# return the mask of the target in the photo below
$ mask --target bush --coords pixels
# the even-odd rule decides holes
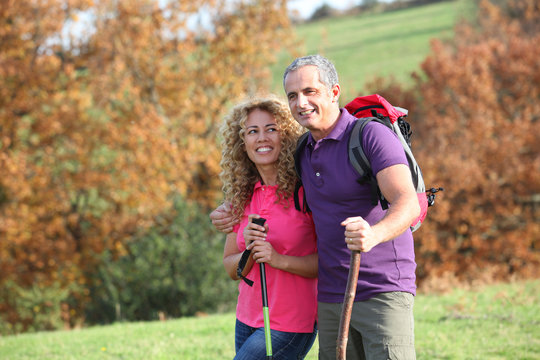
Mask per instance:
[[[35,283],[28,287],[21,286],[12,281],[7,281],[0,289],[0,298],[14,311],[10,312],[4,312],[0,318],[0,334],[4,335],[25,332],[30,332],[50,330],[57,330],[64,327],[64,313],[67,309],[66,304],[70,291],[57,282],[47,286],[42,283]],[[10,319],[5,317],[10,315]]]
[[[173,217],[165,215],[156,221],[157,225],[144,234],[137,237],[128,244],[122,255],[116,258],[110,251],[103,254],[103,264],[97,271],[95,285],[91,291],[92,303],[87,312],[87,320],[91,323],[105,323],[122,320],[130,321],[163,319],[165,317],[175,317],[190,316],[200,312],[230,311],[235,301],[236,284],[228,278],[222,264],[222,254],[224,243],[224,235],[216,232],[210,222],[207,214],[198,205],[187,203],[178,196],[174,206],[175,213]]]
[[[316,9],[309,19],[311,21],[322,20],[320,19],[329,18],[335,16],[338,12],[333,8],[327,4],[323,4],[323,5]]]

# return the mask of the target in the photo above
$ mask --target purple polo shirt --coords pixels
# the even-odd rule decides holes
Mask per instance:
[[[311,208],[316,229],[319,259],[318,298],[319,302],[338,303],[343,302],[350,261],[350,253],[344,240],[344,227],[339,224],[348,217],[362,216],[369,224],[376,224],[385,214],[380,205],[372,205],[369,185],[362,185],[357,182],[359,176],[348,160],[348,140],[356,118],[341,108],[341,115],[335,127],[329,135],[315,143],[310,133],[308,140],[308,144],[300,155],[302,178],[308,204]],[[415,275],[416,267],[412,231],[409,230],[392,240],[375,246],[371,251],[362,254],[355,301],[366,300],[381,292],[402,291],[416,294]],[[375,174],[387,167],[397,164],[408,164],[402,146],[394,133],[382,124],[371,122],[364,129],[362,142],[363,148]]]

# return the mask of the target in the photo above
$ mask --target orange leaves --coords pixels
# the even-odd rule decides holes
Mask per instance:
[[[43,285],[54,283],[66,288],[73,282],[79,284],[71,294],[76,304],[76,315],[82,316],[87,294],[88,274],[96,270],[96,255],[107,249],[113,253],[123,253],[130,237],[152,225],[157,217],[170,211],[174,195],[179,193],[206,206],[214,206],[220,195],[217,128],[228,106],[247,93],[255,92],[264,86],[267,73],[264,69],[287,41],[286,4],[266,1],[243,2],[225,7],[225,1],[99,1],[83,0],[57,1],[9,1],[0,10],[0,271],[0,288],[10,279],[25,287],[38,279]],[[210,14],[204,30],[193,25],[192,17],[212,4],[223,12]],[[75,34],[62,32],[66,24],[80,23],[83,17],[90,28]],[[222,35],[212,33],[220,27],[227,29]],[[18,315],[10,313],[10,320]]]
[[[538,215],[533,201],[526,204],[518,199],[533,199],[540,191],[540,163],[537,158],[540,151],[537,139],[537,115],[540,111],[538,97],[540,93],[539,68],[540,51],[537,44],[540,39],[540,11],[538,6],[519,7],[528,1],[508,1],[509,8],[503,11],[485,0],[480,7],[479,28],[463,24],[455,31],[458,35],[452,43],[433,42],[432,53],[422,65],[428,80],[419,83],[422,100],[423,114],[417,114],[423,123],[413,125],[421,134],[415,144],[419,150],[419,162],[425,170],[426,181],[441,184],[445,189],[442,201],[433,208],[423,230],[418,232],[420,264],[425,255],[437,252],[442,259],[444,251],[457,251],[453,259],[459,269],[473,271],[498,263],[506,270],[496,272],[499,277],[516,274],[528,274],[540,264],[538,252]],[[445,270],[441,265],[429,264],[435,275]],[[445,247],[435,248],[435,242],[443,243]],[[527,12],[527,16],[517,16],[520,11]],[[462,279],[475,275],[462,273]],[[521,23],[514,21],[518,18],[528,20]],[[424,249],[424,242],[430,245]]]
[[[405,94],[399,87],[388,87],[387,98],[409,98],[416,95],[419,102],[411,105],[404,101],[410,110],[413,132],[413,147],[427,184],[446,188],[429,212],[427,220],[415,235],[419,282],[424,287],[451,273],[455,274],[455,280],[468,281],[479,279],[486,281],[502,280],[515,276],[537,276],[540,263],[540,228],[538,218],[540,186],[540,144],[538,140],[538,115],[540,111],[540,48],[536,45],[540,40],[540,9],[538,2],[526,0],[512,0],[499,7],[482,0],[476,24],[458,24],[455,37],[451,42],[432,41],[432,54],[421,64],[425,77],[417,76],[417,88]]]

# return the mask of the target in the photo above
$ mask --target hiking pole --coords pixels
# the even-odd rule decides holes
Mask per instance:
[[[357,250],[351,251],[350,265],[346,289],[339,326],[336,351],[336,358],[339,360],[346,360],[346,350],[351,316],[356,290],[361,257],[361,253]]]
[[[264,326],[265,339],[266,349],[266,360],[273,359],[272,350],[271,335],[268,303],[267,290],[265,268],[265,264],[260,262],[260,277],[261,281],[262,301],[263,308]],[[262,218],[258,218],[256,219],[252,219],[252,222],[263,227],[266,219]]]

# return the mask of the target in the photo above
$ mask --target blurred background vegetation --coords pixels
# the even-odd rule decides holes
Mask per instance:
[[[249,1],[202,0],[176,1],[139,0],[111,1],[75,0],[7,1],[0,7],[0,334],[60,329],[123,321],[163,319],[200,313],[230,311],[235,306],[236,286],[224,273],[221,262],[224,235],[214,232],[207,215],[220,201],[218,124],[231,105],[245,97],[270,90],[282,96],[281,79],[283,69],[295,56],[321,52],[335,62],[343,89],[342,106],[358,94],[379,93],[395,104],[409,109],[414,149],[428,184],[446,188],[415,237],[420,292],[440,291],[466,283],[482,283],[539,277],[540,253],[540,156],[537,127],[540,111],[540,5],[535,0],[447,1],[362,1],[341,12],[324,4],[306,21],[288,9],[288,1],[253,0]]]

